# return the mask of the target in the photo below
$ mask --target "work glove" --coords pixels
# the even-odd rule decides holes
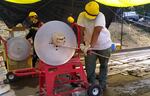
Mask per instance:
[[[31,27],[31,29],[36,30],[40,29],[37,27]]]
[[[19,23],[15,26],[18,27],[22,27],[24,26],[20,23]]]
[[[81,51],[83,52],[85,47],[85,45],[81,43],[80,46]]]
[[[84,54],[86,57],[88,50],[89,50],[91,46],[89,45],[80,44],[80,48],[81,50]]]

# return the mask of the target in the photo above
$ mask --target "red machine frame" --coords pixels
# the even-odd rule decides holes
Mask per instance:
[[[71,60],[64,64],[56,67],[54,66],[50,66],[41,61],[39,63],[40,72],[39,76],[40,96],[45,96],[46,93],[46,96],[68,96],[65,94],[69,94],[80,90],[75,90],[73,89],[66,92],[55,93],[55,91],[54,90],[58,88],[58,87],[63,85],[66,84],[76,83],[81,84],[82,88],[81,86],[80,91],[88,88],[88,84],[85,73],[83,67],[82,63],[80,61],[79,57],[74,57],[76,58],[72,58]],[[67,74],[71,77],[65,78],[63,77],[59,77],[59,75],[64,75],[62,74]],[[58,84],[54,81],[57,81],[58,80],[62,81]]]
[[[41,61],[39,63],[39,72],[40,70],[39,77],[39,84],[40,96],[67,96],[67,94],[70,94],[76,91],[81,91],[87,89],[89,85],[87,80],[86,75],[84,71],[83,66],[80,60],[79,53],[78,55],[69,60],[68,62],[62,65],[58,66],[51,66]],[[72,83],[76,83],[80,85],[81,86],[80,89],[76,90],[77,89],[71,89],[66,92],[62,92],[56,93],[55,90],[58,87],[65,84],[70,84]],[[76,28],[77,29],[78,45],[77,52],[79,52],[80,44],[80,31],[78,25],[75,23],[71,24],[72,28]],[[64,75],[62,74],[66,74],[70,76],[72,78],[60,78],[59,75]],[[58,84],[54,81],[56,81],[59,80],[62,82],[59,84]]]

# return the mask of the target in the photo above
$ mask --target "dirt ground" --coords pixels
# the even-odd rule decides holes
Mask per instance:
[[[144,28],[139,27],[135,26],[132,24],[124,23],[123,28],[122,44],[123,44],[122,48],[125,49],[135,48],[142,47],[150,46],[150,29],[145,29],[144,31]],[[110,32],[111,32],[112,40],[115,43],[120,43],[121,41],[121,24],[118,22],[115,22],[111,23],[111,24],[109,28]]]
[[[131,75],[127,76],[119,74],[116,75],[112,76],[109,76],[108,81],[108,87],[106,91],[104,92],[103,96],[150,96],[150,89],[146,87],[139,91],[141,92],[137,91],[134,90],[136,89],[128,89],[132,92],[126,92],[125,93],[126,89],[122,89],[127,85],[133,86],[135,83],[136,82],[142,80],[149,80],[150,82],[150,76],[139,78],[140,77],[129,76]],[[19,78],[21,79],[16,82],[12,83],[11,84],[12,89],[14,89],[16,93],[16,96],[35,96],[36,92],[38,92],[38,78],[31,78],[27,77],[25,78]],[[133,94],[132,91],[136,91]],[[128,88],[130,88],[129,86]]]
[[[130,75],[124,76],[126,75],[117,74],[119,75],[110,76],[108,80],[108,91],[104,92],[107,94],[103,96],[150,96],[150,91],[149,86],[147,87],[148,86],[144,87],[141,87],[142,84],[140,84],[141,79],[142,80],[146,80],[150,82],[150,76],[142,77],[143,78],[139,77],[135,77]]]

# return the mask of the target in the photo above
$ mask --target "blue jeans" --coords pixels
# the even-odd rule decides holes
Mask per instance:
[[[96,69],[96,62],[98,58],[100,63],[100,71],[98,76],[99,76],[99,82],[102,88],[106,87],[106,81],[107,81],[107,73],[108,73],[108,61],[109,61],[109,58],[111,53],[111,48],[109,48],[104,50],[93,50],[96,53],[101,55],[103,55],[103,56],[100,56],[93,53],[87,55],[87,56],[85,56],[85,68],[86,68],[87,78],[89,83],[92,83],[92,84],[95,83],[95,79],[96,79],[96,73],[95,73],[95,69]],[[105,57],[108,57],[108,58],[105,58]],[[105,56],[104,58],[103,56]]]

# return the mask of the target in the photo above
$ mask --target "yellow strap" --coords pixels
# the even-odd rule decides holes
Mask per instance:
[[[35,3],[40,1],[42,0],[5,0],[5,1],[14,3],[23,4],[30,4]]]

